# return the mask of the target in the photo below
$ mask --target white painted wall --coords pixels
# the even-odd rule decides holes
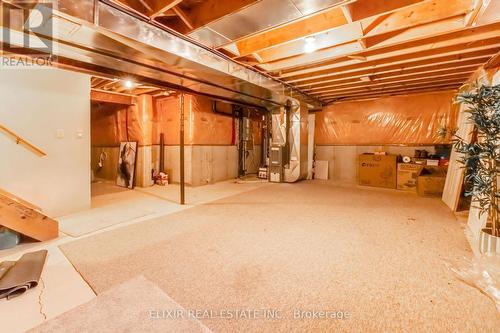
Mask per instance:
[[[90,76],[57,69],[0,69],[0,123],[7,127],[46,152],[47,156],[39,157],[0,132],[0,187],[38,206],[49,216],[55,217],[91,207],[90,206]],[[64,138],[57,138],[56,134],[58,130],[64,130]],[[78,132],[82,133],[82,138],[78,137]]]

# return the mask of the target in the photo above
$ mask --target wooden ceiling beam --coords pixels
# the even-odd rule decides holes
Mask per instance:
[[[405,7],[412,6],[423,2],[427,0],[399,0],[395,1],[379,0],[358,0],[350,4],[346,5],[351,15],[353,21],[358,21],[366,18],[375,16],[380,15],[386,13],[390,13]]]
[[[124,94],[113,92],[92,88],[91,91],[91,101],[96,102],[109,103],[125,105],[132,105],[134,101],[132,95],[128,94]]]
[[[266,61],[275,61],[279,59],[279,54],[283,54],[281,59],[299,55],[304,53],[304,43],[303,38],[315,34],[318,42],[317,48],[320,49],[337,45],[351,41],[363,40],[368,37],[399,31],[412,27],[465,14],[469,8],[467,4],[471,0],[457,0],[452,5],[446,4],[444,0],[423,1],[420,4],[398,11],[351,23],[348,23],[340,7],[335,7],[326,12],[310,16],[290,23],[243,39],[235,43],[240,55],[243,56],[249,53],[259,52],[263,59],[266,60],[266,52],[273,52],[274,56]],[[279,63],[269,64],[266,70],[271,71],[282,69],[297,65],[301,59],[295,59],[294,62],[286,61]],[[340,39],[337,35],[340,28],[344,31],[351,31],[351,35],[345,33]],[[286,48],[302,51],[290,54]],[[456,23],[463,28],[463,22]],[[294,46],[287,46],[290,42]],[[330,33],[330,38],[326,35]]]
[[[368,82],[365,82],[358,80],[349,85],[324,87],[313,91],[306,92],[311,95],[316,95],[339,91],[351,91],[359,89],[382,87],[400,86],[404,86],[409,84],[413,84],[433,82],[439,82],[455,80],[466,80],[471,74],[471,72],[464,72],[459,74],[444,76],[438,76],[430,74],[417,79],[400,78],[396,78],[392,80],[381,81],[377,81],[373,80]]]
[[[370,28],[366,33],[366,37],[377,35],[388,32],[406,29],[415,26],[437,21],[447,18],[457,16],[462,16],[468,13],[470,9],[471,0],[456,0],[452,1],[444,0],[434,0],[432,1],[425,1],[420,4],[394,12],[387,17],[382,22],[376,23],[378,17],[366,19],[361,21],[362,26],[364,30]],[[377,25],[372,27],[374,23]]]
[[[244,56],[252,53],[261,51],[265,49],[301,39],[305,37],[328,31],[336,27],[342,26],[348,23],[341,8],[339,7],[334,7],[327,10],[292,22],[287,24],[276,27],[270,29],[253,35],[236,42],[236,46],[241,56]]]
[[[451,83],[461,82],[462,83],[468,80],[469,74],[460,76],[445,78],[438,79],[434,78],[429,78],[411,81],[405,81],[390,83],[374,84],[370,85],[369,82],[366,84],[358,87],[341,89],[336,89],[314,92],[309,94],[320,98],[323,96],[330,94],[346,94],[356,92],[361,92],[365,91],[367,92],[397,88],[417,86],[425,85]]]
[[[355,53],[364,55],[364,52],[369,52],[386,47],[396,47],[397,44],[402,44],[414,40],[417,35],[419,39],[434,36],[440,33],[463,30],[463,23],[462,19],[452,18],[454,19],[440,21],[439,24],[433,23],[404,30],[390,32],[369,38],[362,38],[357,40],[363,40],[365,46]],[[264,64],[263,68],[270,72],[275,72],[280,71],[289,72],[299,70],[305,67],[316,67],[324,61],[323,53],[329,52],[330,48],[326,48],[315,52],[309,55],[301,55]],[[373,38],[377,38],[378,47],[374,47]],[[334,62],[340,58],[338,57],[326,60],[329,62]],[[391,39],[392,42],[383,44],[387,39]],[[310,59],[311,55],[317,57],[317,59]],[[421,34],[414,34],[415,30]],[[334,49],[339,46],[333,46]],[[397,37],[402,34],[401,38]],[[361,27],[359,29],[361,34]]]
[[[148,0],[151,2],[149,2],[151,9],[148,14],[148,16],[154,19],[156,17],[180,4],[183,0]]]
[[[473,43],[485,39],[494,38],[500,36],[500,22],[493,24],[474,28],[470,28],[462,30],[430,37],[426,36],[422,36],[418,39],[414,40],[410,40],[403,43],[381,47],[357,53],[353,55],[360,55],[365,57],[369,60],[381,59],[394,56],[407,54],[420,51],[428,50],[466,43]],[[292,70],[282,72],[279,78],[284,79],[288,77],[306,74],[311,72],[335,68],[346,65],[357,63],[346,57],[341,57],[321,63],[314,66],[305,66]]]
[[[282,78],[280,79],[290,82],[298,82],[327,76],[334,72],[360,68],[365,67],[377,67],[386,64],[393,64],[391,65],[401,64],[439,57],[457,55],[478,51],[492,49],[490,48],[500,47],[500,37],[493,37],[485,40],[479,40],[475,42],[462,43],[455,45],[427,50],[395,56],[378,57],[374,60],[369,60],[362,62],[348,61],[349,64],[342,66],[342,63],[337,66],[317,71],[311,71],[304,74]]]
[[[484,66],[485,69],[489,69],[493,68],[500,67],[500,52],[494,56],[488,60],[488,61]]]
[[[377,49],[389,46],[401,44],[411,41],[432,37],[464,30],[463,21],[463,15],[452,17],[442,20],[412,27],[412,28],[395,31],[388,33],[371,36],[365,38],[365,42],[368,48],[373,49]]]
[[[494,22],[498,22],[500,19],[500,2],[497,0],[485,0],[483,5],[478,15],[476,20],[474,21],[472,25],[477,24],[478,26]]]
[[[370,88],[372,87],[367,87],[362,89],[349,91],[331,92],[322,94],[314,95],[318,98],[322,98],[323,99],[327,97],[338,96],[354,96],[368,94],[375,94],[393,90],[424,89],[430,88],[436,86],[461,86],[467,79],[466,77],[465,79],[455,80],[448,80],[436,82],[428,82],[396,86],[380,87]]]
[[[262,58],[264,63],[271,63],[286,58],[297,56],[302,56],[301,61],[318,61],[322,59],[328,58],[328,54],[333,54],[332,50],[341,48],[345,45],[356,43],[360,47],[356,50],[360,51],[364,49],[357,41],[362,38],[362,31],[359,24],[354,24],[350,25],[345,25],[316,36],[314,42],[315,46],[319,51],[309,54],[304,54],[305,41],[304,39],[300,39],[284,44],[279,47],[275,47],[263,50],[257,53]],[[272,63],[268,66],[274,66]]]
[[[474,0],[473,9],[465,16],[464,21],[464,25],[467,26],[471,26],[475,25],[480,15],[480,13],[485,11],[490,2],[490,0]]]
[[[375,96],[388,95],[396,93],[413,93],[420,92],[424,91],[429,92],[440,90],[449,90],[456,89],[464,83],[458,82],[457,83],[445,84],[424,85],[420,87],[412,87],[396,89],[390,89],[386,91],[362,92],[355,94],[326,95],[324,95],[321,99],[325,101],[327,100],[334,99],[357,98],[365,98],[369,96]]]
[[[453,76],[470,75],[477,69],[477,65],[467,67],[446,69],[434,72],[413,73],[402,75],[395,75],[391,73],[375,75],[370,76],[372,83],[385,82],[389,83],[392,82],[403,82],[413,80],[432,78],[440,78]],[[302,90],[307,93],[311,93],[316,91],[344,87],[353,87],[364,83],[358,78],[347,78],[337,81],[333,84],[329,84],[307,88],[303,88]]]
[[[193,24],[188,16],[181,8],[177,6],[178,7],[173,7],[172,10],[182,21],[188,28],[189,30],[193,30],[194,28]]]
[[[435,93],[445,91],[455,91],[458,89],[453,86],[450,87],[446,87],[425,89],[409,90],[397,91],[393,91],[389,93],[360,96],[356,96],[349,98],[348,97],[344,98],[327,98],[322,101],[328,105],[336,103],[348,102],[353,101],[368,100],[381,98],[386,97],[406,95],[412,95],[426,93]]]
[[[330,77],[303,83],[299,85],[294,85],[298,88],[303,89],[332,84],[341,80],[347,79],[362,78],[360,77],[388,74],[392,74],[393,76],[402,75],[407,75],[437,72],[443,70],[466,68],[473,66],[477,68],[489,60],[491,55],[485,55],[481,57],[469,59],[464,59],[448,61],[441,63],[429,63],[423,66],[410,67],[406,68],[394,67],[375,69],[367,69],[354,72],[345,73],[334,75]]]

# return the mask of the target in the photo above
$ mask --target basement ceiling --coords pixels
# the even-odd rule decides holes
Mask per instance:
[[[472,72],[495,56],[500,50],[500,0],[311,0],[234,0],[230,1],[208,0],[117,0],[116,2],[163,25],[186,35],[209,47],[219,50],[239,62],[252,66],[296,87],[305,93],[318,98],[325,103],[364,99],[434,90],[434,91],[456,89],[465,82]]]

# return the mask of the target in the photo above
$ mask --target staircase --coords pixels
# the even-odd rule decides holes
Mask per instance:
[[[39,241],[46,241],[51,239],[58,238],[59,230],[58,222],[46,216],[35,206],[9,193],[4,190],[0,189],[0,225],[33,239]]]

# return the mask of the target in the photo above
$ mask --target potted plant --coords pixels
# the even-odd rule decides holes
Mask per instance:
[[[473,140],[469,144],[459,137],[454,140],[454,147],[457,152],[462,154],[459,162],[465,167],[465,177],[466,191],[465,195],[472,196],[473,202],[479,208],[479,217],[487,213],[487,224],[480,234],[480,249],[481,253],[494,252],[500,253],[500,235],[499,204],[500,192],[498,186],[498,178],[500,167],[500,85],[488,86],[484,85],[470,92],[458,95],[457,102],[466,105],[469,120],[474,124]]]

